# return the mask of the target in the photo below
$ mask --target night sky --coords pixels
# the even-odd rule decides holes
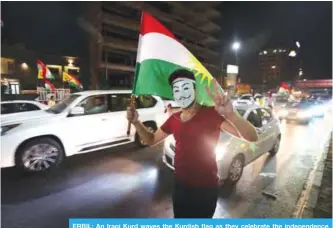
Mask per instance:
[[[220,7],[222,14],[221,23],[224,29],[221,36],[225,37],[224,42],[225,46],[229,48],[232,41],[237,39],[243,43],[242,48],[239,52],[241,64],[240,67],[241,77],[251,81],[259,78],[256,75],[256,68],[258,63],[257,54],[259,49],[264,48],[283,46],[287,48],[296,48],[295,41],[298,40],[301,44],[301,55],[303,62],[305,77],[315,79],[332,78],[332,2],[223,2]]]
[[[242,45],[239,55],[241,74],[242,79],[249,82],[257,82],[259,78],[257,74],[258,62],[257,52],[262,48],[277,47],[296,48],[295,41],[300,41],[305,77],[311,79],[332,78],[332,2],[222,2],[219,7],[222,13],[220,24],[222,25],[221,38],[226,51],[226,63],[234,61],[234,55],[229,51],[230,45],[235,39],[241,41]],[[1,19],[5,22],[1,37],[11,43],[22,42],[29,48],[35,49],[51,54],[80,55],[82,50],[84,32],[77,25],[76,20],[79,14],[78,2],[2,2],[2,10]]]

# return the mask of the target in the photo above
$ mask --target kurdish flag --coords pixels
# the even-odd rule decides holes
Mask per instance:
[[[45,85],[44,85],[46,89],[47,90],[51,91],[55,91],[56,89],[54,85],[48,80],[45,80]]]
[[[145,12],[143,12],[141,20],[140,32],[137,56],[135,79],[134,83],[133,94],[138,95],[155,95],[171,99],[173,99],[172,90],[168,82],[168,78],[175,70],[182,69],[187,69],[193,72],[196,78],[197,102],[203,105],[212,106],[213,104],[205,89],[205,84],[214,91],[214,87],[212,81],[213,77],[208,71],[190,51],[178,41],[170,31],[158,21],[149,14]]]
[[[82,84],[72,75],[69,74],[65,72],[63,72],[63,80],[64,82],[68,82],[69,85],[78,89],[81,89],[82,91],[83,87]]]
[[[37,60],[38,75],[38,79],[53,79],[55,78],[45,64],[39,60]]]

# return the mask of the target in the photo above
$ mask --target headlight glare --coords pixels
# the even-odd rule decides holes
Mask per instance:
[[[226,153],[227,149],[226,145],[220,145],[220,144],[216,147],[215,151],[216,157],[216,161],[218,161],[222,160],[222,159]]]
[[[288,115],[288,111],[284,109],[282,110],[280,110],[278,114],[280,116],[287,116]]]

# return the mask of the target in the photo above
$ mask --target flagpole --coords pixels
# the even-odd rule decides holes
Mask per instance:
[[[130,100],[130,108],[133,110],[135,108],[134,103],[134,96],[132,93]],[[128,121],[127,134],[128,137],[130,135],[131,127],[131,123],[132,122]]]
[[[136,74],[134,74],[134,79],[133,84],[132,93],[130,101],[130,108],[133,110],[135,108],[134,101],[135,97],[133,93],[134,87],[135,89]],[[132,122],[128,121],[127,134],[127,136],[130,136],[131,128],[131,123]],[[143,18],[143,11],[141,15],[140,25],[140,29],[139,34],[140,34]],[[140,45],[138,42],[138,51],[139,49],[139,45]],[[136,70],[136,67],[135,68]]]

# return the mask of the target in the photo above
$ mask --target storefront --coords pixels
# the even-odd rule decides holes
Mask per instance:
[[[20,94],[20,83],[18,79],[2,78],[1,79],[1,93],[4,94]]]

